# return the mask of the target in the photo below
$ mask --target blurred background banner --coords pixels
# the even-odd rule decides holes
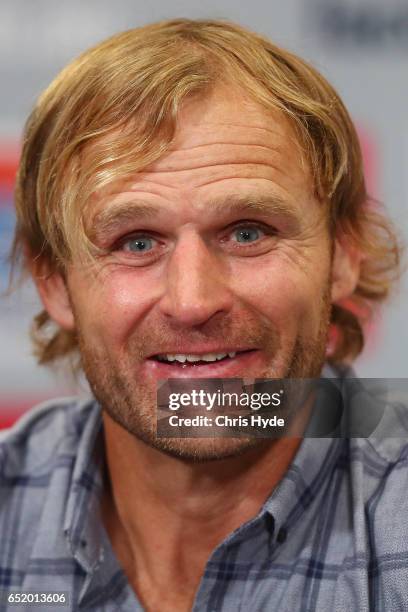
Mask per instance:
[[[0,12],[0,291],[7,289],[9,267],[6,259],[11,242],[14,223],[13,202],[13,183],[19,152],[23,124],[38,95],[66,63],[86,48],[116,32],[162,19],[180,17],[230,19],[268,36],[275,42],[299,54],[313,63],[335,86],[349,109],[358,129],[363,148],[367,178],[371,195],[383,202],[408,242],[408,3],[404,0],[271,0],[244,2],[233,0],[150,0],[146,3],[139,0],[71,0],[68,4],[51,0],[2,0]],[[71,394],[77,391],[75,384],[60,373],[56,375],[35,365],[29,340],[30,320],[39,309],[38,301],[31,285],[27,283],[0,301],[0,427],[8,425],[20,414],[39,401],[57,395]],[[368,342],[364,354],[356,363],[356,371],[361,376],[386,378],[407,377],[408,326],[406,320],[408,301],[408,283],[405,275],[401,287],[390,303],[370,326]]]

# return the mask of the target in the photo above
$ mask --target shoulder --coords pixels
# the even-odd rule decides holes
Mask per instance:
[[[370,507],[376,499],[376,507],[380,503],[392,507],[399,496],[404,504],[408,499],[408,405],[400,401],[393,401],[395,381],[391,380],[363,379],[346,379],[346,387],[348,418],[347,428],[350,433],[350,459],[357,471],[364,475],[363,483],[366,494],[366,502]]]
[[[335,371],[338,378],[330,377],[330,388],[334,388],[337,395],[341,397],[342,407],[341,423],[338,430],[340,437],[349,438],[351,452],[350,461],[362,465],[365,472],[380,480],[386,479],[394,469],[403,469],[407,467],[408,453],[408,380],[392,379],[358,378],[350,367]],[[332,402],[334,396],[328,396]]]
[[[369,514],[376,515],[377,519],[382,517],[389,525],[393,517],[408,513],[408,437],[393,437],[374,437],[361,440],[354,440],[351,445],[354,458],[364,464],[364,474],[366,481],[367,492],[366,503]],[[407,549],[408,553],[408,532],[402,523],[395,526],[397,531],[406,531]]]
[[[35,407],[17,421],[13,427],[0,433],[0,482],[6,480],[22,477],[32,477],[49,472],[58,456],[74,454],[83,428],[91,412],[95,410],[96,402],[90,398],[83,400],[76,398],[62,398],[45,402]]]
[[[367,556],[370,560],[370,577],[380,590],[382,599],[390,604],[389,596],[395,589],[400,592],[397,582],[401,579],[405,584],[408,579],[408,531],[406,527],[406,519],[408,510],[408,407],[401,404],[386,407],[372,434],[366,438],[350,439],[350,457],[352,476],[351,482],[352,488],[351,494],[355,504],[360,505],[355,500],[362,499],[363,524],[367,550]]]
[[[395,555],[397,551],[405,554],[404,563],[408,569],[408,531],[405,526],[408,509],[408,381],[397,379],[358,379],[352,370],[348,369],[342,371],[336,381],[340,388],[344,403],[343,419],[345,443],[339,461],[339,466],[345,470],[349,498],[355,522],[361,513],[361,525],[365,524],[365,536],[371,544],[371,552],[377,560],[382,555]]]
[[[81,400],[73,398],[65,398],[46,402],[31,410],[12,427],[0,433],[0,539],[1,543],[0,564],[0,588],[21,585],[26,576],[34,576],[44,585],[45,575],[55,576],[51,567],[59,567],[63,560],[67,567],[74,572],[72,559],[67,556],[67,544],[63,535],[69,497],[74,485],[75,468],[81,456],[84,464],[89,465],[86,449],[92,447],[92,433],[98,428],[100,409],[95,399]]]

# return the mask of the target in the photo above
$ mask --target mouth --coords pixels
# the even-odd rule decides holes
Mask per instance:
[[[232,377],[243,377],[247,375],[248,368],[252,369],[252,365],[259,360],[260,351],[256,349],[243,349],[237,350],[225,349],[214,352],[168,353],[162,353],[153,355],[146,359],[146,365],[153,374],[158,378],[166,378],[189,377],[193,378]]]
[[[213,353],[197,354],[160,354],[152,358],[162,363],[170,364],[175,366],[184,368],[191,367],[195,368],[212,363],[217,363],[234,359],[238,356],[251,351],[254,349],[247,349],[249,350],[237,351],[233,351]]]

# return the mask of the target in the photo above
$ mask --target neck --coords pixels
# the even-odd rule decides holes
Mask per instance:
[[[257,514],[261,506],[287,470],[300,444],[300,437],[261,441],[259,445],[238,456],[201,463],[193,463],[164,453],[146,445],[115,422],[105,412],[104,419],[108,480],[102,507],[104,521],[114,549],[131,583],[138,591],[140,578],[155,585],[175,582],[173,573],[195,588],[212,551],[230,532]]]

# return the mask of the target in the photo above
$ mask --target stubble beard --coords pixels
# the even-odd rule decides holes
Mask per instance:
[[[265,440],[254,437],[174,438],[156,437],[157,411],[157,391],[153,383],[137,381],[135,373],[135,355],[139,364],[146,353],[144,346],[153,346],[151,333],[140,336],[134,349],[130,346],[122,358],[113,358],[107,351],[91,345],[81,327],[78,317],[76,317],[76,327],[82,367],[95,397],[104,411],[118,424],[138,440],[162,452],[189,462],[205,462],[240,455],[253,448],[265,446]],[[321,301],[322,305],[319,330],[314,339],[305,340],[299,334],[286,356],[276,359],[280,346],[280,336],[275,330],[256,324],[248,331],[248,320],[241,336],[231,328],[231,322],[224,320],[216,324],[219,329],[208,330],[205,339],[224,337],[246,339],[261,347],[270,356],[269,365],[263,372],[258,372],[256,378],[319,378],[325,360],[330,314],[329,290],[327,287]],[[165,335],[174,336],[169,330],[155,330],[154,336],[159,347]],[[268,440],[266,444],[272,444],[274,440]]]

